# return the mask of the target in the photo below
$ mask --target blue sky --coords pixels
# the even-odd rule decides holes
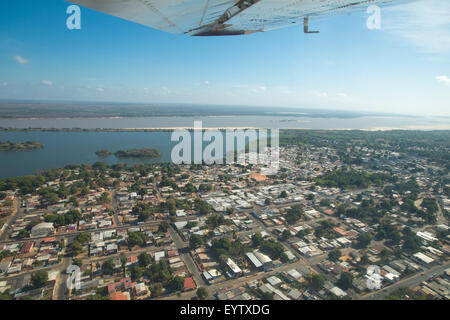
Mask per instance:
[[[0,4],[0,99],[25,99],[132,102],[158,102],[278,106],[437,115],[450,115],[450,2],[445,0],[428,0],[382,9],[382,29],[371,31],[366,28],[367,12],[340,15],[310,22],[311,28],[321,30],[320,34],[305,35],[299,27],[289,28],[246,36],[209,38],[169,34],[87,9],[82,7],[82,29],[69,31],[66,27],[68,2],[60,0],[2,0]]]

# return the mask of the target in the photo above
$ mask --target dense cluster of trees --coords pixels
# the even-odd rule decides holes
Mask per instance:
[[[140,232],[129,232],[128,235],[128,243],[129,247],[139,246],[144,247],[146,243],[147,239],[147,237],[144,233]]]
[[[214,229],[221,225],[227,224],[231,224],[232,222],[228,219],[227,219],[221,214],[212,214],[214,215],[209,216],[206,221],[206,225],[212,229]]]
[[[359,171],[346,169],[338,169],[326,173],[316,179],[316,183],[320,185],[328,187],[332,187],[344,189],[351,188],[366,188],[371,185],[381,186],[387,182],[395,182],[396,178],[392,175],[384,173],[371,173],[363,171]]]
[[[38,271],[32,275],[31,280],[31,284],[32,288],[40,288],[46,285],[46,284],[48,280],[48,274],[46,271],[40,270],[42,271]]]
[[[145,202],[138,202],[132,209],[133,214],[138,216],[138,221],[143,222],[147,221],[149,217],[154,215],[155,211],[155,209],[152,205],[151,203]]]
[[[194,202],[194,209],[199,212],[200,215],[206,215],[212,212],[212,208],[209,204],[202,200],[197,198]]]
[[[0,141],[0,151],[22,151],[36,149],[40,149],[44,147],[43,143],[33,141],[19,142],[4,141]]]
[[[260,232],[253,234],[251,239],[253,248],[258,249],[262,252],[268,255],[272,260],[280,259],[283,263],[288,261],[287,255],[285,253],[285,249],[281,243],[277,242],[272,239],[265,240],[262,236]]]
[[[138,149],[134,149],[126,151],[122,150],[120,150],[114,153],[115,156],[119,158],[158,158],[162,156],[161,152],[153,148],[142,148]]]
[[[303,217],[303,209],[301,205],[295,205],[290,209],[288,211],[286,217],[287,222],[291,225],[295,224],[295,223]]]
[[[325,283],[325,277],[321,274],[308,274],[306,277],[307,285],[308,283],[308,288],[317,292],[318,291],[320,291],[323,287]]]
[[[249,248],[238,240],[231,240],[228,238],[221,238],[217,239],[212,239],[211,246],[210,250],[213,256],[217,259],[223,264],[225,263],[227,258],[237,257],[242,256],[249,251]]]
[[[80,220],[82,219],[82,217],[81,213],[77,210],[72,209],[67,212],[63,214],[47,214],[45,217],[45,221],[54,223],[57,225],[63,226],[76,223]]]

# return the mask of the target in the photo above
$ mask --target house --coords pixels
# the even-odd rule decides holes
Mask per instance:
[[[242,271],[234,261],[229,258],[228,259],[226,263],[231,272],[233,276],[238,276],[242,274]]]
[[[34,226],[31,230],[31,236],[34,237],[44,236],[54,232],[55,228],[54,229],[53,223],[49,223],[43,222],[45,223],[40,223]]]
[[[184,290],[186,291],[191,290],[195,290],[197,286],[196,286],[195,282],[192,277],[188,278],[185,278],[184,281]]]
[[[130,298],[130,294],[127,292],[114,292],[109,295],[109,296],[111,300],[131,300]]]
[[[146,286],[144,282],[143,282],[135,285],[134,290],[135,295],[139,297],[147,296],[149,293],[148,287]]]
[[[21,247],[20,252],[22,254],[26,254],[30,253],[33,248],[34,248],[34,244],[35,244],[33,241],[29,241],[27,242]]]

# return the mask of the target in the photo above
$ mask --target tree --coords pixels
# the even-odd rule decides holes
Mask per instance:
[[[291,232],[287,229],[285,229],[282,233],[280,237],[280,240],[284,241],[290,238],[291,236]]]
[[[335,249],[331,251],[330,251],[328,255],[328,259],[331,261],[337,261],[342,255],[340,250],[339,249]]]
[[[71,246],[72,250],[74,256],[79,254],[82,253],[83,249],[83,248],[79,241],[75,240],[74,241]]]
[[[363,255],[361,258],[361,259],[359,263],[359,264],[364,265],[366,265],[370,263],[370,261],[368,255]]]
[[[286,191],[282,191],[279,196],[279,198],[287,198],[287,196],[288,196]]]
[[[196,293],[198,298],[202,300],[206,300],[208,296],[208,292],[205,287],[201,287],[199,288],[198,288]]]
[[[308,276],[307,274],[307,279],[308,287],[315,291],[319,291],[322,289],[325,282],[325,279],[323,275],[319,274],[309,274]]]
[[[106,204],[110,202],[110,198],[108,193],[106,192],[105,192],[101,194],[101,196],[96,199],[97,201],[97,203],[102,204]]]
[[[196,234],[192,234],[189,240],[189,248],[192,250],[194,250],[202,246],[203,242],[202,238],[201,236]]]
[[[48,280],[48,273],[45,271],[39,271],[35,273],[34,273],[31,278],[31,284],[34,289],[43,287],[47,282]]]
[[[198,211],[200,215],[206,215],[212,212],[212,208],[209,204],[204,201],[200,199],[196,199],[194,202],[194,209]]]
[[[102,265],[101,269],[103,274],[108,275],[112,275],[114,270],[114,265],[112,261],[113,260],[108,260]]]
[[[77,235],[76,239],[79,243],[83,244],[87,243],[91,241],[91,235],[88,233],[79,233],[81,234]]]
[[[81,268],[82,266],[82,260],[80,259],[73,259],[73,265],[75,265]]]
[[[251,239],[252,240],[252,244],[254,248],[258,248],[261,244],[263,240],[263,238],[260,232],[258,232],[254,234]]]
[[[151,288],[151,297],[154,298],[160,296],[162,292],[163,287],[162,286],[160,283],[158,283],[154,284]]]
[[[298,205],[294,205],[291,209],[289,209],[287,214],[286,217],[287,222],[291,225],[296,223],[303,215],[303,210],[302,206]]]
[[[261,299],[264,300],[274,300],[274,293],[272,292],[263,292],[261,295]]]
[[[153,259],[151,255],[144,252],[138,256],[138,262],[141,267],[146,267],[150,264],[152,263]]]
[[[161,222],[158,228],[158,232],[165,233],[167,232],[170,226],[168,222],[166,221],[162,221],[164,222]]]
[[[184,289],[184,280],[183,278],[179,276],[175,276],[170,280],[168,284],[168,288],[173,291],[180,291]]]
[[[141,232],[129,232],[128,235],[128,245],[131,247],[133,247],[137,245],[142,247],[145,246],[146,240],[146,235]]]
[[[365,248],[369,245],[371,241],[371,237],[370,234],[366,233],[360,233],[357,239],[358,243],[358,247],[361,248]]]
[[[132,280],[134,281],[142,277],[143,273],[143,269],[141,267],[137,266],[132,266],[130,270],[130,275]]]
[[[353,286],[353,274],[352,274],[348,272],[342,272],[340,276],[340,279],[336,282],[337,286],[344,290],[347,290]]]

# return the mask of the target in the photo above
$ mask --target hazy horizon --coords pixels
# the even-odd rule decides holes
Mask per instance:
[[[383,8],[381,30],[366,29],[367,12],[361,12],[310,21],[313,27],[322,33],[315,35],[305,35],[300,28],[289,28],[245,36],[201,38],[169,34],[91,10],[82,7],[82,29],[69,31],[65,26],[67,2],[60,0],[49,2],[4,0],[1,4],[0,17],[3,26],[0,32],[0,99],[69,100],[98,102],[200,104],[260,106],[273,106],[333,110],[437,116],[450,116],[450,2],[441,0],[420,1]]]

